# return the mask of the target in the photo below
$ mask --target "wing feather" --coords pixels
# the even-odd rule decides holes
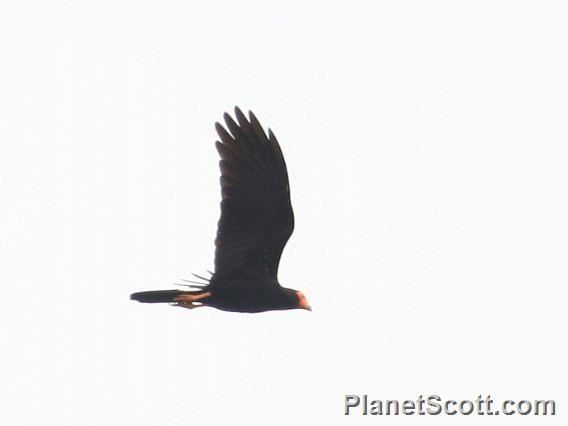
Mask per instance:
[[[280,258],[284,247],[294,229],[294,218],[290,200],[288,176],[282,151],[273,133],[269,129],[268,138],[256,117],[250,111],[248,120],[239,108],[235,108],[236,122],[229,114],[224,115],[226,129],[216,122],[216,129],[220,139],[216,144],[220,159],[222,197],[221,212],[216,240],[215,265],[215,277],[233,280],[251,277],[276,279]]]

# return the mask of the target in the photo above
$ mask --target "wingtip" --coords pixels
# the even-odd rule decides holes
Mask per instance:
[[[235,132],[237,131],[238,127],[239,127],[235,121],[231,116],[231,115],[225,112],[223,116],[228,130],[230,131],[233,136],[236,136]]]
[[[249,123],[246,117],[243,113],[240,108],[236,107],[235,108],[235,116],[241,127],[243,126],[247,126]]]
[[[216,131],[217,131],[218,134],[224,130],[224,128],[219,122],[215,122],[214,126]]]

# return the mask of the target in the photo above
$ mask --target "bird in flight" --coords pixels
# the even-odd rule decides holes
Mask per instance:
[[[228,113],[224,114],[226,128],[217,122],[215,127],[220,139],[215,143],[220,156],[221,184],[222,195],[221,212],[215,243],[215,270],[210,279],[197,276],[207,282],[187,286],[194,289],[185,291],[176,289],[138,292],[131,295],[131,299],[144,303],[166,303],[190,309],[207,306],[227,311],[253,313],[274,310],[299,309],[312,310],[302,292],[282,287],[277,280],[278,267],[282,252],[294,229],[294,217],[290,199],[289,181],[285,161],[278,142],[269,128],[267,136],[254,114],[250,110],[248,119],[237,106],[235,112],[236,122]]]

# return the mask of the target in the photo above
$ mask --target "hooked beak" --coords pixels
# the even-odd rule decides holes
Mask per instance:
[[[311,311],[312,311],[312,309],[310,305],[308,303],[305,297],[301,292],[297,291],[296,293],[298,297],[298,303],[297,308],[306,310]]]

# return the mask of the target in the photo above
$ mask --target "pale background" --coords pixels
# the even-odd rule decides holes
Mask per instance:
[[[564,1],[528,1],[220,2],[98,0],[94,1],[4,1],[0,2],[0,425],[154,425],[531,424],[566,424],[568,346],[566,342],[567,299],[568,65],[566,54],[568,8]],[[280,283],[303,291],[315,310],[246,315],[203,309],[193,311],[134,303],[127,298],[135,290],[172,288],[172,282],[213,267],[213,243],[220,202],[213,124],[235,105],[254,110],[262,123],[276,131],[288,162],[297,227],[285,251],[280,270]],[[449,416],[383,418],[342,415],[345,393],[368,394],[375,399],[410,399],[434,393],[455,400],[490,393],[496,399],[557,399],[557,418]]]

